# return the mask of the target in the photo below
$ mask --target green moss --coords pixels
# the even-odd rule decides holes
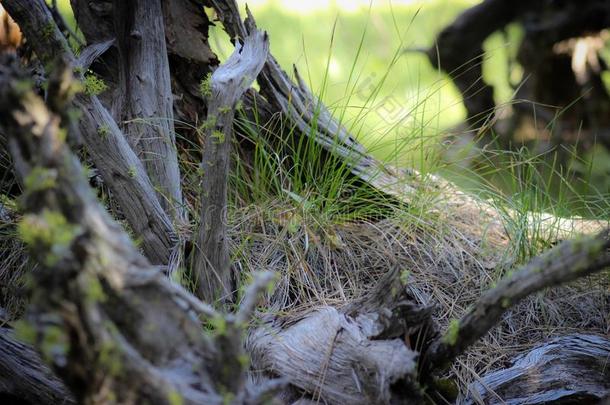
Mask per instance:
[[[199,87],[199,91],[202,97],[207,98],[208,98],[212,95],[211,82],[211,78],[212,74],[208,73],[201,81]]]
[[[84,93],[90,96],[98,95],[102,93],[108,89],[108,87],[105,82],[93,73],[88,73],[84,75]]]
[[[242,367],[243,369],[247,369],[250,365],[250,358],[247,354],[243,353],[243,354],[238,355],[237,359],[239,363]]]
[[[46,256],[42,258],[44,263],[48,266],[53,266],[67,253],[68,249],[72,242],[82,231],[80,226],[69,223],[61,213],[46,209],[40,214],[26,214],[18,224],[18,235],[25,243],[37,252],[45,252]]]
[[[459,328],[459,320],[456,319],[452,319],[449,324],[447,331],[443,337],[443,342],[453,347],[456,343],[458,338]]]
[[[54,169],[49,169],[38,166],[35,166],[25,178],[24,181],[25,190],[29,193],[42,191],[56,187],[57,171]]]
[[[15,336],[21,341],[31,345],[35,344],[36,340],[36,334],[37,336],[36,330],[30,323],[22,319],[14,323],[13,326],[15,332]]]
[[[407,285],[410,274],[410,272],[409,271],[405,269],[406,270],[401,271],[400,276],[400,281],[403,286],[405,286]]]
[[[225,136],[223,132],[217,130],[213,130],[215,131],[212,131],[211,135],[215,143],[219,144],[224,142],[225,140]]]
[[[209,325],[211,329],[212,332],[218,335],[225,335],[227,332],[228,327],[225,318],[221,316],[217,316],[210,319],[209,320]]]
[[[230,113],[229,112],[233,109],[229,106],[221,106],[218,111],[222,114]]]
[[[136,168],[133,166],[131,166],[128,171],[128,174],[130,178],[135,178],[137,174]]]
[[[108,124],[103,124],[99,126],[97,130],[98,135],[103,139],[107,139],[108,136],[110,132],[110,128],[109,128]]]
[[[201,132],[205,132],[210,129],[213,129],[216,125],[217,121],[217,117],[214,115],[209,115],[205,121],[200,125],[199,130]]]
[[[168,402],[172,405],[182,405],[184,402],[182,395],[176,390],[171,390],[168,395]]]
[[[510,299],[505,297],[501,300],[501,304],[502,308],[506,309],[510,307],[511,305],[511,301]]]
[[[106,302],[107,298],[100,281],[95,277],[91,277],[87,283],[87,290],[85,291],[86,297],[87,302],[91,303],[100,302]]]

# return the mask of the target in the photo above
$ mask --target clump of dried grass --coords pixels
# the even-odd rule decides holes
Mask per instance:
[[[269,310],[290,318],[322,305],[343,306],[373,288],[376,282],[394,265],[407,272],[411,293],[420,303],[435,305],[435,319],[444,330],[452,319],[459,319],[484,291],[490,288],[508,271],[516,265],[514,252],[505,235],[500,235],[498,226],[492,231],[484,226],[485,222],[476,220],[478,214],[466,215],[462,206],[457,212],[447,211],[421,217],[406,216],[398,209],[395,215],[382,219],[353,221],[340,224],[329,222],[323,223],[300,208],[279,203],[242,208],[234,213],[230,232],[233,236],[232,247],[238,267],[245,273],[263,269],[276,271],[279,275],[276,290],[268,300]],[[607,276],[600,275],[533,295],[506,313],[503,321],[456,362],[450,373],[457,379],[461,393],[465,393],[468,385],[489,371],[505,367],[513,356],[548,338],[576,332],[606,333],[610,331],[610,300],[608,294],[610,283]]]

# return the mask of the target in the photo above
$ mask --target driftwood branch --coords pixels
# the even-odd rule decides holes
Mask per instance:
[[[155,264],[167,264],[176,239],[171,220],[162,207],[157,197],[153,186],[141,162],[131,148],[116,122],[95,95],[80,94],[74,101],[75,105],[82,114],[79,123],[80,133],[94,164],[111,190],[134,233],[141,237],[146,256]],[[74,67],[78,68],[76,59],[62,34],[55,24],[43,0],[10,0],[3,3],[4,7],[18,24],[41,61],[49,66],[53,66],[57,59],[61,58]],[[40,35],[40,27],[47,27],[44,35]]]
[[[227,191],[233,128],[234,111],[237,102],[257,77],[267,57],[269,44],[266,32],[254,31],[245,38],[243,46],[238,43],[232,56],[212,74],[209,84],[208,112],[202,164],[202,184],[200,225],[197,237],[197,248],[194,260],[194,275],[197,281],[197,292],[200,298],[213,302],[218,300],[231,301],[232,295],[231,267],[227,241],[226,227]]]
[[[489,373],[470,386],[468,398],[464,401],[465,405],[502,403],[509,405],[577,404],[607,403],[599,401],[610,398],[610,368],[608,364],[610,360],[610,340],[596,335],[572,335],[557,338],[536,347],[529,352],[514,359],[510,368]]]
[[[610,265],[610,240],[608,231],[604,231],[596,236],[566,241],[536,258],[509,277],[499,282],[497,286],[484,294],[473,306],[471,310],[456,323],[452,324],[444,335],[433,343],[423,356],[423,361],[432,368],[441,369],[448,367],[455,358],[489,331],[492,327],[498,323],[505,312],[524,298],[535,292],[545,288],[560,285],[605,269]]]

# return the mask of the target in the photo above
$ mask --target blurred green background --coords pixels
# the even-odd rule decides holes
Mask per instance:
[[[270,32],[271,53],[290,74],[293,63],[315,94],[319,96],[348,129],[376,157],[390,163],[442,174],[466,188],[487,198],[500,198],[512,204],[525,204],[525,209],[552,209],[563,215],[607,216],[610,211],[610,156],[604,148],[596,147],[585,153],[572,153],[569,162],[562,162],[561,168],[556,167],[552,156],[540,156],[523,148],[518,151],[496,151],[493,158],[475,164],[462,162],[475,147],[467,142],[458,153],[447,158],[447,151],[442,145],[448,131],[461,123],[466,116],[459,92],[445,74],[434,69],[424,54],[418,51],[432,46],[436,35],[460,13],[481,0],[252,0],[247,2],[260,28]],[[513,91],[508,82],[517,83],[523,77],[519,65],[509,63],[516,53],[521,37],[521,29],[516,25],[510,25],[504,34],[495,33],[484,42],[485,55],[483,69],[484,80],[494,86],[496,105],[509,102]],[[211,28],[210,43],[222,60],[232,52],[232,46],[219,25]],[[68,0],[60,0],[60,5],[67,14],[71,13]],[[245,16],[245,1],[239,0],[240,5]],[[212,19],[214,11],[206,9]]]
[[[376,157],[402,165],[421,167],[430,146],[436,144],[437,136],[445,129],[459,123],[466,116],[459,95],[453,84],[431,66],[426,56],[418,52],[404,52],[405,49],[416,49],[431,46],[437,33],[463,10],[478,2],[470,0],[391,1],[387,0],[361,1],[317,1],[260,0],[248,3],[259,26],[270,33],[271,51],[285,69],[290,71],[293,63],[313,90],[342,120],[344,124]],[[213,29],[213,45],[224,58],[230,51],[221,29]],[[504,49],[498,49],[495,57],[487,62],[495,65],[493,71],[502,71]],[[502,48],[496,42],[493,47]]]

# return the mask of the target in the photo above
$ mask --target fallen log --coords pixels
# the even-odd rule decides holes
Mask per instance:
[[[589,404],[598,403],[610,395],[610,368],[607,364],[610,360],[610,340],[600,336],[579,334],[556,338],[538,346],[514,359],[510,367],[487,374],[469,387],[469,396],[463,400],[465,405],[502,403],[509,405],[540,405],[552,403],[557,405],[568,404]]]

